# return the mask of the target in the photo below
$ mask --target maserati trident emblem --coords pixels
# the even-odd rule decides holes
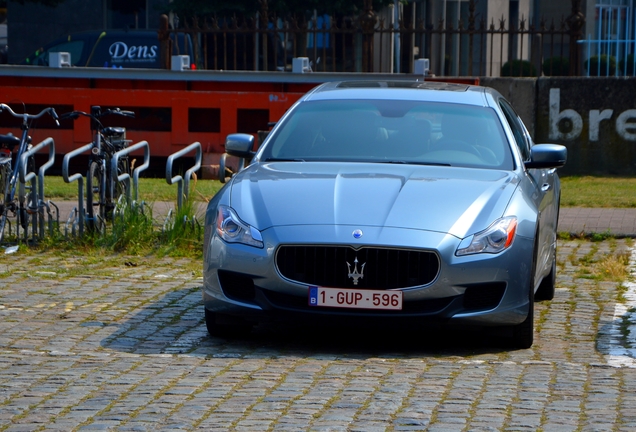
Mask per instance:
[[[349,273],[348,272],[348,277],[353,279],[353,283],[354,285],[358,285],[358,281],[359,279],[363,279],[364,275],[365,274],[363,274],[366,263],[362,264],[359,272],[358,269],[358,261],[357,256],[354,261],[354,268],[352,272],[351,268],[350,263],[347,262],[348,269]]]

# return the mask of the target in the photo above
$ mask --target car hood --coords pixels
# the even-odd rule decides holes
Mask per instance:
[[[230,204],[244,221],[260,230],[276,226],[311,225],[339,225],[392,227],[449,233],[460,238],[487,228],[493,221],[502,216],[518,183],[516,175],[506,171],[452,167],[356,163],[298,162],[277,162],[252,165],[233,177],[230,192]]]

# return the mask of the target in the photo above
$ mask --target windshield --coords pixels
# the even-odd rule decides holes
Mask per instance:
[[[80,59],[84,48],[85,42],[81,40],[64,42],[46,50],[40,50],[25,59],[23,63],[28,65],[47,66],[49,65],[49,54],[56,52],[68,52],[70,55],[70,62],[72,66],[76,66]]]
[[[284,160],[405,163],[480,167],[502,169],[512,169],[513,165],[509,145],[495,111],[489,108],[455,104],[394,100],[338,100],[304,102],[297,106],[270,138],[260,157],[263,161]]]

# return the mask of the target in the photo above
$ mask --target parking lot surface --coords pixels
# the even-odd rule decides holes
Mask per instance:
[[[636,431],[636,370],[634,361],[636,300],[631,283],[621,284],[611,276],[617,257],[630,256],[632,239],[599,241],[573,240],[559,241],[557,292],[553,301],[537,303],[535,314],[535,345],[529,350],[511,350],[490,334],[446,329],[335,329],[272,324],[259,326],[249,338],[235,341],[208,337],[204,324],[199,279],[187,260],[172,258],[108,256],[89,259],[81,254],[21,253],[0,256],[0,431],[56,430],[61,431],[229,430],[246,431],[284,430],[341,431],[462,431],[536,430],[555,431]]]

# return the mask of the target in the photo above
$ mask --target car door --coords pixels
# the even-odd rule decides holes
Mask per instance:
[[[538,281],[549,272],[556,243],[556,234],[558,218],[558,193],[559,183],[555,168],[549,169],[528,169],[524,172],[533,189],[532,198],[538,211],[538,219],[539,229],[538,233],[536,277],[534,281]],[[515,138],[516,143],[524,161],[529,161],[533,142],[527,129],[512,107],[505,99],[501,99],[499,103]]]

